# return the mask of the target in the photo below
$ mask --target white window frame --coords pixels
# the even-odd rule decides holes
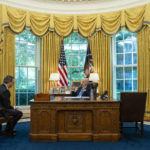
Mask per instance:
[[[27,68],[27,78],[28,76],[28,68],[34,68],[36,69],[35,80],[35,82],[36,86],[35,84],[36,89],[35,93],[40,93],[41,89],[41,62],[40,58],[41,54],[41,40],[40,38],[36,38],[36,49],[35,56],[36,54],[35,59],[35,65],[30,65],[32,66],[28,65],[16,65],[15,68],[18,67],[19,69],[19,71],[21,67],[23,67]],[[15,92],[18,93],[26,93],[27,95],[26,105],[21,105],[22,106],[29,106],[28,103],[28,93],[30,93],[30,92],[26,91],[28,92]],[[18,106],[20,106],[20,100],[18,102]],[[27,88],[28,86],[28,81],[27,83]],[[31,94],[32,93],[34,92],[31,92]],[[20,73],[20,71],[18,72]]]
[[[122,54],[123,54],[124,59],[123,59],[125,62],[125,55],[126,54],[131,53],[132,55],[132,64],[127,65],[117,65],[116,62],[117,57],[116,59],[116,57],[118,53],[116,53],[116,39],[115,37],[116,35],[112,37],[111,40],[112,45],[111,43],[112,50],[111,51],[112,55],[111,53],[112,58],[111,63],[112,61],[112,88],[113,98],[116,99],[117,99],[117,93],[121,93],[116,91],[117,90],[116,87],[116,81],[119,80],[123,80],[124,87],[123,85],[123,91],[125,91],[125,80],[127,80],[127,78],[123,77],[123,79],[116,79],[116,68],[118,67],[122,67],[123,69],[123,73],[126,71],[124,71],[126,67],[132,67],[132,70],[135,66],[136,67],[138,72],[137,64],[133,64],[133,56],[134,52],[133,51],[131,52],[127,52],[123,51],[123,53],[121,53],[120,54]],[[134,91],[133,88],[133,80],[135,80],[135,78],[133,78],[133,74],[132,73],[132,78],[130,78],[132,81],[132,88],[131,92]],[[123,44],[123,50],[125,49]],[[124,34],[123,36],[123,41],[124,39]],[[124,61],[123,64],[125,64],[125,63]],[[133,45],[132,48],[133,50]],[[124,77],[124,74],[123,75]],[[137,78],[136,79],[137,81]]]

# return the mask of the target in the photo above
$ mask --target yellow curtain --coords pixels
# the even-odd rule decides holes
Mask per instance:
[[[26,29],[31,30],[35,35],[39,36],[43,36],[50,31],[56,31],[59,36],[65,37],[72,33],[73,31],[78,32],[83,36],[85,37],[89,37],[96,31],[103,29],[101,30],[108,34],[113,34],[120,30],[120,29],[124,27],[128,30],[135,32],[139,30],[144,26],[142,25],[150,25],[150,3],[144,5],[133,8],[118,11],[106,13],[97,14],[83,15],[66,15],[46,14],[40,13],[23,10],[11,7],[1,4],[0,5],[0,40],[4,39],[3,38],[3,29],[4,27],[9,26],[14,32],[19,33]],[[2,48],[2,42],[0,45]]]
[[[15,35],[7,28],[5,28],[4,31],[4,47],[1,53],[0,54],[0,84],[4,83],[3,82],[4,77],[7,75],[11,75],[15,77]],[[15,99],[15,85],[10,89],[11,97],[11,104],[14,105],[16,104]]]
[[[150,27],[146,27],[143,29],[138,33],[137,32],[138,48],[138,91],[145,92],[147,92],[147,97],[146,108],[145,119],[150,119]]]
[[[55,82],[49,81],[50,74],[53,73],[57,73],[58,68],[58,64],[60,55],[61,44],[62,42],[62,38],[55,34],[55,32],[51,32],[51,30],[47,35],[42,38],[42,46],[41,63],[41,92],[46,93],[50,90],[50,88],[55,86],[58,84]]]
[[[98,90],[99,88],[99,93],[101,94],[106,90],[110,91],[109,92],[109,96],[111,96],[111,58],[110,41],[110,37],[103,33],[104,32],[98,31],[100,32],[96,32],[96,34],[90,38],[89,38],[91,50],[94,66],[94,72],[97,72],[99,74],[100,82],[99,80],[99,85]]]

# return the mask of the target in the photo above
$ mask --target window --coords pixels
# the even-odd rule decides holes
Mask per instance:
[[[119,100],[120,98],[120,92],[126,91],[125,92],[137,91],[137,41],[136,34],[127,32],[125,29],[118,34],[114,37],[112,46],[114,47],[112,48],[113,60],[113,98]]]
[[[37,92],[39,87],[40,87],[39,83],[40,79],[40,52],[39,43],[40,43],[39,39],[34,36],[28,31],[26,30],[25,32],[20,35],[16,35],[15,42],[15,65],[16,63],[15,72],[15,81],[16,99],[16,105],[29,105],[29,100],[33,99],[34,98],[34,94]]]
[[[87,50],[87,40],[83,38],[80,37],[77,33],[73,33],[72,35],[64,39],[64,49],[66,58],[67,66],[68,79],[68,83],[69,87],[71,85],[71,81],[79,81],[83,79],[84,75],[84,67],[85,61]]]

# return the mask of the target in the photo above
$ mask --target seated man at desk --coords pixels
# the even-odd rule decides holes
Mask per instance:
[[[81,85],[76,91],[72,91],[72,96],[79,96],[77,97],[85,96],[89,96],[90,97],[91,88],[92,87],[88,86],[88,78],[84,78],[82,81]],[[76,87],[72,86],[72,90],[75,90],[75,88]]]

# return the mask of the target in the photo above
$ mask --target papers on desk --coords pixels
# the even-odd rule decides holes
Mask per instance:
[[[81,96],[83,97],[64,97],[64,100],[90,100],[90,97],[86,96]]]

